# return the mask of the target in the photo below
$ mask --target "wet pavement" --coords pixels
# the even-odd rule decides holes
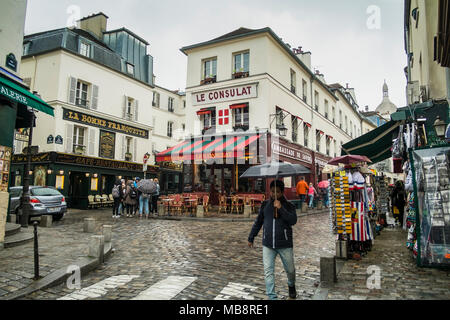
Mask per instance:
[[[83,232],[83,218],[95,216],[98,235],[102,224],[113,224],[112,242],[115,251],[103,265],[81,278],[81,290],[69,289],[66,283],[30,294],[22,299],[102,299],[117,300],[166,298],[176,300],[187,300],[266,299],[262,260],[261,233],[255,240],[255,247],[251,250],[247,245],[247,238],[253,222],[236,215],[202,219],[180,218],[169,220],[160,217],[147,219],[129,218],[112,219],[110,210],[93,210],[89,211],[73,211],[60,222],[55,222],[51,228],[39,228],[41,275],[45,276],[54,269],[66,266],[79,257],[87,255],[89,236]],[[332,257],[335,252],[334,235],[330,233],[329,214],[325,211],[299,217],[297,223],[293,228],[298,300],[313,300],[321,291],[323,299],[450,299],[450,271],[416,267],[409,250],[405,248],[406,234],[400,230],[383,230],[381,236],[377,237],[371,252],[358,261],[347,260],[338,276],[338,282],[331,288],[318,287],[320,280],[320,256]],[[0,251],[0,298],[31,283],[33,275],[33,243]],[[276,268],[276,289],[283,300],[288,296],[286,277],[281,262],[277,257]],[[380,270],[380,289],[368,289],[368,267],[376,265]]]

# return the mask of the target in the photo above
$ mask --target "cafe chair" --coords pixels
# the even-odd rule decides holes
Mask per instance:
[[[220,213],[222,209],[224,209],[226,214],[227,212],[228,207],[227,200],[227,199],[225,195],[221,195],[220,197],[219,195],[219,208],[218,213]]]
[[[202,205],[204,210],[205,217],[209,212],[209,196],[207,195],[203,195],[202,201]]]
[[[93,195],[89,195],[88,198],[88,208],[94,208],[98,205],[96,203]]]
[[[111,202],[106,194],[103,194],[102,197],[102,201],[104,202],[105,206],[112,206],[113,202]]]
[[[188,201],[186,204],[186,209],[189,209],[186,212],[186,216],[188,213],[188,211],[190,211],[192,215],[194,213],[194,209],[196,211],[198,204],[198,199],[196,195],[190,195],[189,198],[189,200],[196,200],[194,201]]]
[[[173,199],[171,202],[170,206],[172,210],[176,210],[178,214],[176,215],[180,214],[181,215],[184,205],[183,206],[183,201],[180,194],[177,194]]]
[[[99,195],[95,195],[95,199],[96,207],[103,207],[102,197]]]
[[[233,210],[236,209],[236,213],[239,214],[240,205],[239,201],[239,197],[237,195],[233,195],[235,196],[232,196],[231,205],[231,212],[229,213],[233,213]]]

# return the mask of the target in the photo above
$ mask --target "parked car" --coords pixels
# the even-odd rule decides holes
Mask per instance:
[[[30,186],[30,204],[33,206],[30,214],[30,218],[45,215],[52,215],[53,220],[57,221],[63,218],[65,212],[67,212],[67,205],[64,196],[56,189],[52,187]],[[22,186],[10,187],[10,214],[18,214],[18,208],[19,208],[22,195]]]

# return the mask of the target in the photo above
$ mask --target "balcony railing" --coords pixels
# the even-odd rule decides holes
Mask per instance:
[[[243,131],[247,131],[249,129],[249,125],[247,124],[236,124],[233,128],[234,131],[240,130]]]
[[[295,94],[296,93],[296,89],[295,86],[291,85],[291,87],[290,91]]]
[[[132,161],[132,154],[130,153],[125,153],[125,157],[124,155],[125,161]]]
[[[86,146],[82,145],[80,145],[74,144],[73,147],[73,151],[75,154],[84,155],[86,151]]]

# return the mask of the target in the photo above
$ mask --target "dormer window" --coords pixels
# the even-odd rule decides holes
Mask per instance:
[[[129,63],[126,63],[127,73],[133,75],[134,75],[134,65]]]
[[[81,41],[80,44],[80,54],[87,57],[90,57],[91,45],[85,42]]]

